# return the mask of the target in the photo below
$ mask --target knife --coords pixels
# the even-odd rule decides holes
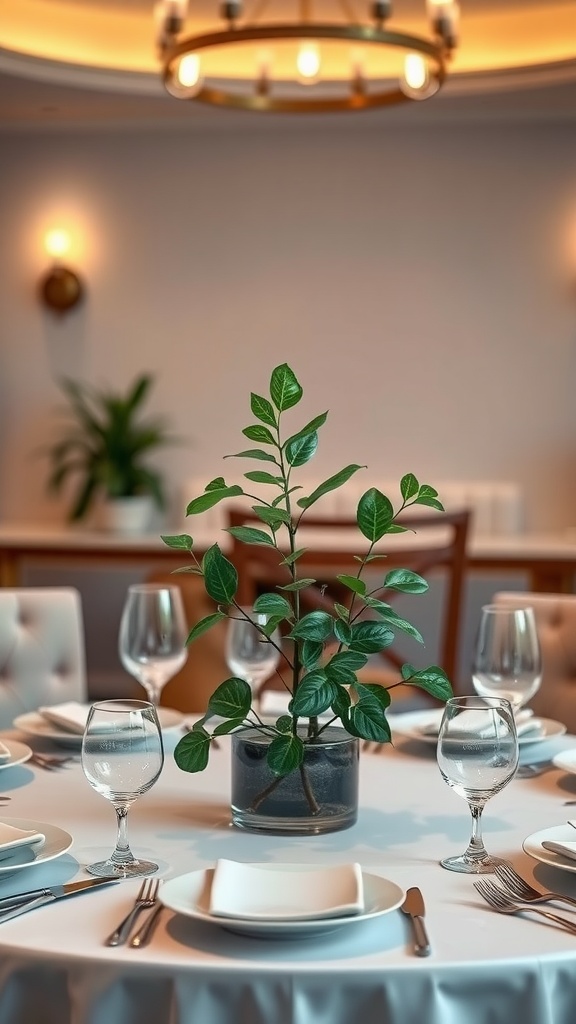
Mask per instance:
[[[85,890],[113,883],[117,883],[120,879],[107,877],[83,880],[75,882],[31,891],[0,899],[0,923],[11,919],[38,907],[48,904],[56,900],[77,894]]]
[[[429,955],[431,951],[430,945],[424,922],[425,908],[423,897],[420,889],[416,887],[408,888],[404,902],[400,908],[403,913],[410,917],[413,927],[415,946],[414,951],[416,955],[424,957]]]

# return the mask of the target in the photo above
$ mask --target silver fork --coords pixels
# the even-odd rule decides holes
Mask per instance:
[[[34,763],[46,770],[57,770],[63,767],[67,767],[73,760],[73,756],[42,754],[34,752],[30,760]]]
[[[504,888],[513,897],[518,898],[525,902],[539,902],[560,901],[565,902],[576,909],[576,899],[556,892],[542,892],[534,887],[517,873],[511,865],[498,865],[495,870],[497,876]]]
[[[493,909],[500,913],[513,914],[528,912],[538,914],[559,925],[572,934],[576,935],[576,924],[560,916],[528,903],[514,901],[501,889],[492,882],[486,879],[473,882],[476,890]]]
[[[142,910],[153,907],[156,902],[159,885],[159,879],[148,878],[143,881],[133,906],[130,911],[111,935],[107,939],[105,943],[108,946],[117,946],[123,944],[127,939],[134,922]]]

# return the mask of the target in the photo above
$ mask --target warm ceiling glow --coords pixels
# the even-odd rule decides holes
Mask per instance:
[[[427,84],[428,78],[428,72],[426,62],[420,54],[410,53],[406,55],[404,66],[404,75],[406,83],[411,89],[416,90],[422,89]]]
[[[190,89],[199,84],[200,78],[200,57],[196,54],[187,54],[181,60],[178,67],[178,79],[180,84],[184,87]]]
[[[318,47],[312,43],[305,43],[299,48],[296,60],[297,71],[299,79],[305,84],[312,84],[317,81],[321,65],[321,60]]]

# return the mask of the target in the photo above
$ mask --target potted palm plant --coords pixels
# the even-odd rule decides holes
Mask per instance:
[[[123,532],[140,531],[148,526],[152,507],[164,508],[165,496],[162,475],[147,463],[148,456],[154,449],[171,441],[163,422],[158,419],[142,419],[141,411],[153,383],[151,375],[141,374],[124,394],[105,388],[97,388],[69,379],[63,379],[61,386],[70,403],[66,410],[67,419],[61,438],[47,450],[52,466],[48,484],[50,490],[58,493],[71,477],[78,482],[69,513],[69,521],[79,521],[86,517],[98,499],[103,499],[107,525]]]
[[[298,533],[309,511],[324,495],[344,485],[362,466],[350,464],[304,495],[296,482],[298,469],[313,458],[327,413],[320,414],[295,431],[284,432],[285,413],[299,403],[304,391],[291,368],[283,363],[272,371],[268,398],[252,392],[250,409],[256,420],[242,431],[255,446],[232,456],[265,464],[266,468],[245,472],[246,484],[227,484],[222,476],[211,480],[186,509],[189,516],[200,514],[226,499],[248,499],[259,526],[231,526],[227,529],[240,543],[264,545],[276,550],[279,564],[289,568],[290,581],[258,596],[251,613],[237,601],[238,572],[217,543],[197,558],[192,536],[185,534],[162,537],[167,546],[190,554],[190,564],[182,568],[200,577],[215,609],[192,627],[188,644],[226,618],[248,618],[258,629],[263,643],[276,645],[287,668],[288,711],[271,721],[260,716],[247,681],[233,676],[222,682],[209,699],[207,711],[175,748],[176,763],[187,773],[205,769],[215,737],[232,733],[232,821],[247,830],[302,834],[332,831],[352,826],[357,816],[359,739],[387,743],[391,736],[386,715],[393,687],[360,682],[357,673],[365,666],[370,655],[391,646],[399,629],[422,641],[420,633],[384,600],[387,590],[419,595],[429,588],[422,576],[404,568],[381,573],[377,544],[386,535],[406,531],[397,517],[412,504],[444,510],[435,489],[408,473],[401,479],[397,506],[375,486],[367,489],[358,502],[356,521],[363,544],[356,575],[340,574],[337,578],[349,599],[333,599],[332,610],[313,610],[303,615],[300,600],[303,590],[317,582],[299,573]],[[398,682],[420,688],[442,701],[453,694],[444,670],[435,666],[419,670],[404,664]],[[273,639],[279,626],[286,634],[283,645]],[[253,494],[253,483],[262,486],[264,494]],[[373,576],[376,567],[377,579],[369,584],[364,577]]]

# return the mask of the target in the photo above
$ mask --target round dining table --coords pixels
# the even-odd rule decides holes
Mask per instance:
[[[440,859],[464,849],[470,836],[470,814],[466,803],[447,786],[438,771],[434,742],[421,742],[396,731],[392,715],[393,743],[360,755],[360,814],[353,828],[320,836],[292,837],[244,832],[232,826],[229,807],[230,738],[221,738],[205,772],[193,775],[178,770],[171,753],[182,732],[177,726],[165,733],[166,759],[160,779],[129,811],[128,833],[134,854],[157,860],[162,884],[186,873],[213,867],[220,858],[243,862],[322,866],[358,863],[364,872],[389,879],[404,890],[417,885],[424,897],[431,952],[427,958],[415,956],[410,920],[398,909],[324,933],[289,937],[256,937],[233,933],[218,925],[163,909],[150,944],[140,948],[106,946],[104,941],[132,905],[141,883],[136,878],[64,899],[0,924],[0,1024],[413,1024],[574,1024],[576,1017],[576,936],[533,914],[503,916],[491,910],[475,890],[472,876],[442,869]],[[113,851],[116,828],[113,806],[89,787],[78,756],[65,767],[48,771],[30,761],[0,770],[0,792],[11,799],[0,806],[0,818],[23,818],[60,827],[73,837],[73,846],[58,858],[11,873],[0,871],[0,896],[89,877],[85,866]],[[576,896],[576,873],[538,861],[523,851],[523,840],[537,831],[564,824],[576,811],[565,803],[576,798],[576,775],[549,765],[552,755],[576,747],[576,737],[565,735],[522,746],[522,761],[540,760],[548,770],[532,778],[516,778],[486,805],[482,822],[487,850],[506,859],[536,885]],[[33,750],[57,750],[46,741],[11,730],[0,738],[27,743]],[[576,922],[576,912],[555,905],[553,909]]]

